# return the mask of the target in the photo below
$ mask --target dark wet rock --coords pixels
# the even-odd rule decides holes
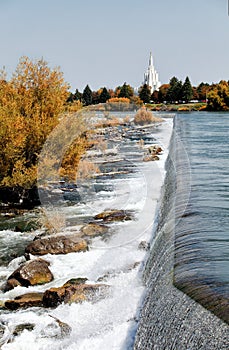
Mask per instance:
[[[19,296],[12,300],[7,300],[5,303],[5,308],[9,309],[10,310],[16,310],[20,308],[36,307],[40,307],[43,306],[43,301],[42,303],[44,293],[27,293],[20,296]]]
[[[96,223],[89,223],[81,228],[80,230],[83,234],[83,235],[87,236],[92,237],[100,236],[107,233],[109,229],[108,226]]]
[[[10,208],[17,209],[33,209],[35,206],[40,204],[39,196],[38,194],[38,190],[36,186],[32,188],[28,189],[19,186],[16,186],[12,187],[1,187],[0,191],[1,205],[2,206],[6,205]]]
[[[26,323],[22,324],[16,325],[12,334],[15,337],[21,335],[21,333],[25,330],[29,331],[33,331],[35,327],[35,324],[29,323]]]
[[[82,239],[76,234],[77,235],[56,236],[52,236],[45,238],[39,239],[32,242],[26,247],[25,252],[28,253],[35,255],[56,254],[65,254],[73,252],[84,252],[88,250],[88,245],[86,240]]]
[[[2,285],[0,289],[1,289],[1,291],[5,293],[6,292],[12,289],[13,289],[18,286],[21,286],[21,283],[17,280],[14,278],[9,278],[11,279],[7,280],[7,282]]]
[[[52,288],[48,290],[44,293],[43,300],[43,305],[46,307],[56,307],[62,303],[68,304],[75,303],[79,303],[85,301],[94,301],[104,296],[109,286],[102,284],[79,284],[78,282],[75,284],[67,282],[61,287],[56,288]]]
[[[141,241],[138,246],[139,251],[140,250],[143,250],[148,251],[150,248],[150,244],[146,241]]]
[[[81,278],[82,277],[78,278],[74,278],[67,281],[63,286],[63,287],[67,287],[73,285],[85,284],[85,282],[89,279],[85,278]]]
[[[102,220],[105,222],[122,221],[132,220],[133,218],[133,216],[131,212],[130,211],[120,210],[108,210],[96,215],[94,218],[96,220]]]
[[[49,264],[47,261],[40,259],[34,259],[36,260],[32,260],[25,263],[12,273],[9,277],[5,286],[4,290],[5,292],[12,289],[17,286],[19,285],[27,287],[32,285],[43,284],[47,283],[53,280],[53,276],[49,268]]]

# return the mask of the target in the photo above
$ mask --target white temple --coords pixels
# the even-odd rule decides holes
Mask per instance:
[[[144,80],[143,84],[147,84],[151,89],[151,93],[152,93],[156,90],[158,90],[161,85],[160,81],[159,80],[158,74],[153,64],[153,57],[151,52],[150,51],[149,65],[147,71],[144,75]]]

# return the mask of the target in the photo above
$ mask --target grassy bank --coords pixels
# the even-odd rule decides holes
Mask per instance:
[[[146,107],[151,110],[154,111],[177,111],[175,112],[183,111],[181,112],[188,111],[186,112],[195,111],[202,111],[206,110],[207,104],[205,103],[200,102],[196,103],[178,104],[162,104],[164,103],[158,104],[147,104]]]

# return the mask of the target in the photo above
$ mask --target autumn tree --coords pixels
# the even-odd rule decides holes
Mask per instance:
[[[151,100],[155,103],[159,103],[159,91],[155,90],[152,94],[151,96]]]
[[[207,100],[206,99],[207,93],[209,91],[210,87],[211,86],[207,83],[202,82],[197,86],[196,90],[198,94],[198,100],[203,101]]]
[[[92,100],[91,104],[95,105],[96,104],[100,103],[100,95],[101,91],[99,90],[97,91],[92,91]]]
[[[58,68],[50,69],[44,59],[33,61],[26,57],[22,57],[20,60],[15,72],[8,82],[2,74],[0,81],[0,165],[1,169],[0,180],[0,188],[4,187],[19,188],[32,188],[36,183],[36,167],[39,153],[46,139],[49,134],[57,124],[60,114],[64,109],[64,105],[68,95],[68,86],[65,82],[62,74]]]
[[[162,84],[159,89],[158,95],[158,99],[160,103],[162,103],[166,101],[166,97],[169,89],[170,87],[170,85],[168,84]]]
[[[220,83],[212,86],[210,90],[207,94],[207,108],[208,110],[217,111],[225,111],[229,110],[229,86],[227,82],[225,81],[220,81]]]

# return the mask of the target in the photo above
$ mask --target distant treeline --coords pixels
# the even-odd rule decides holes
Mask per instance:
[[[134,90],[135,89],[125,82],[122,86],[118,86],[114,90],[103,87],[96,91],[92,91],[88,84],[81,93],[77,88],[75,93],[70,93],[67,101],[71,103],[76,102],[81,103],[85,106],[95,104],[118,101],[118,99],[125,98],[129,99],[129,101],[138,105],[145,103],[163,103],[167,104],[178,103],[201,102],[206,102],[208,110],[216,111],[229,110],[229,82],[223,80],[216,84],[210,84],[202,82],[197,86],[192,86],[189,77],[186,77],[185,81],[183,82],[174,76],[170,80],[168,84],[164,84],[157,90],[151,94],[151,90],[149,86],[145,84],[140,87],[136,93]]]

